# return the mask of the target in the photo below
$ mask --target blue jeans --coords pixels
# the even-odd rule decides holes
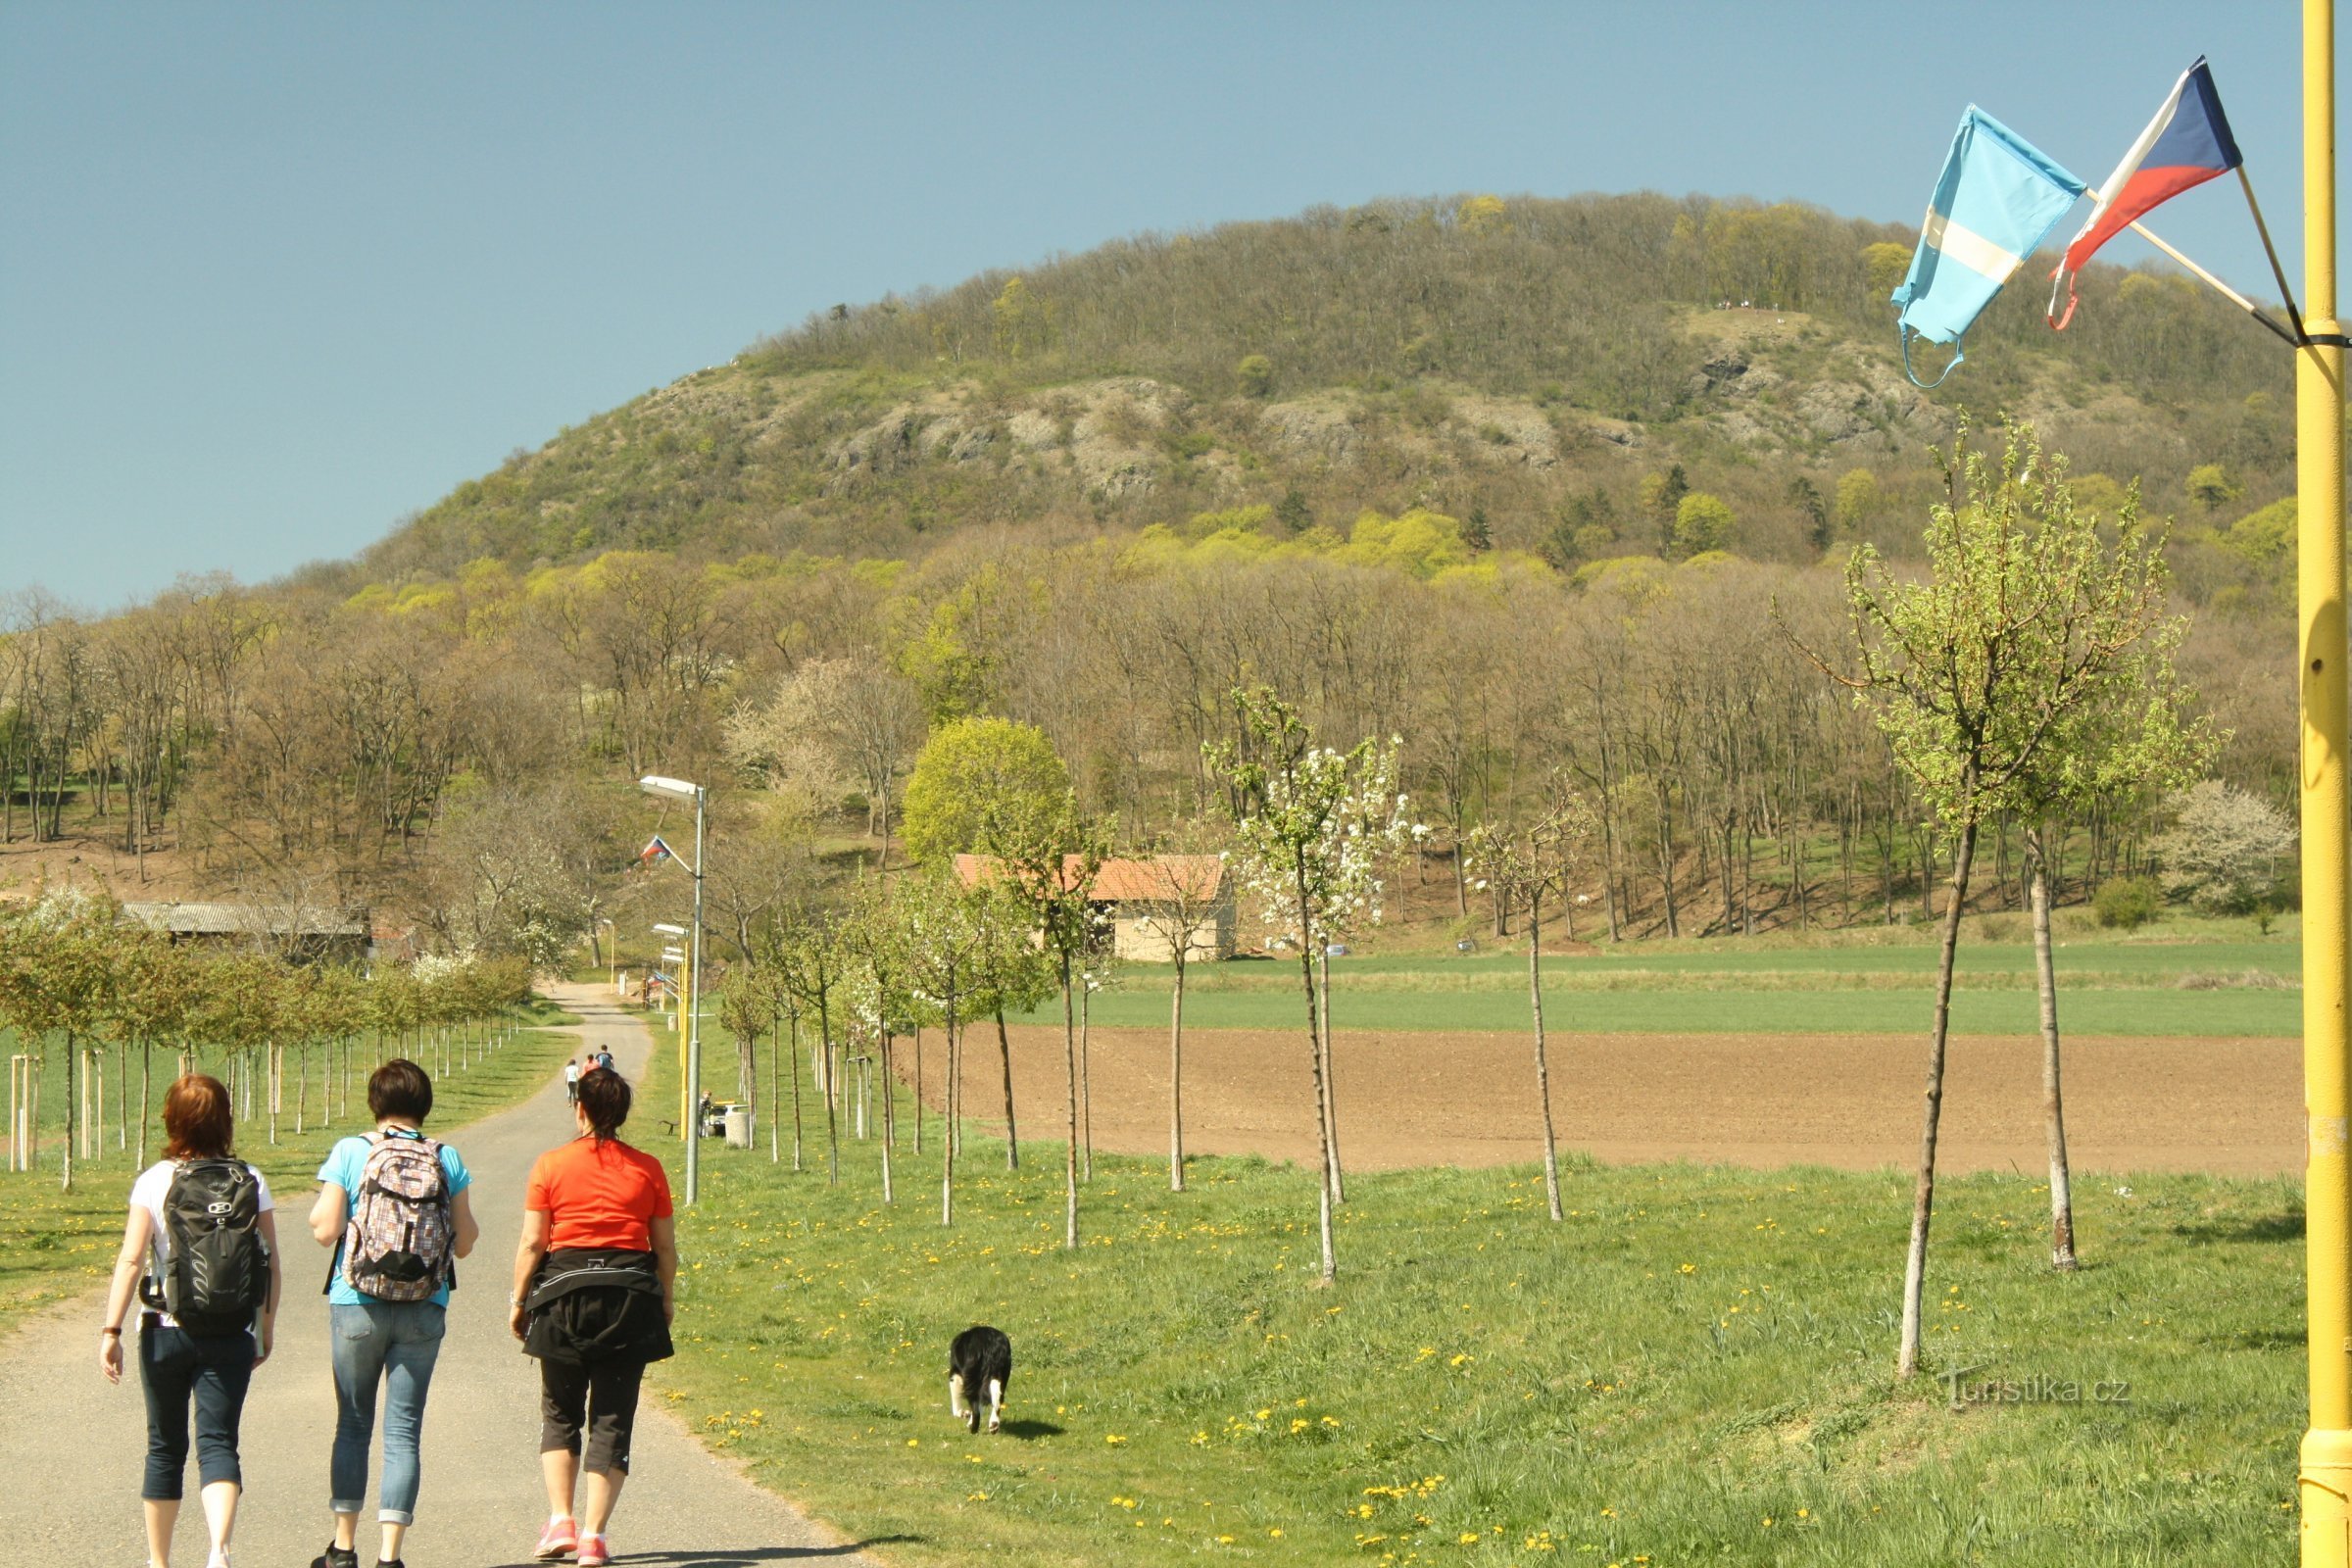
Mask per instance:
[[[385,1392],[384,1451],[379,1522],[411,1525],[419,1483],[419,1440],[425,1399],[445,1330],[445,1308],[432,1302],[374,1302],[330,1305],[330,1349],[338,1411],[330,1467],[330,1509],[339,1514],[359,1513],[367,1487],[368,1456],[379,1380]]]
[[[138,1342],[138,1361],[148,1419],[149,1441],[141,1496],[151,1500],[180,1500],[189,1446],[189,1416],[193,1405],[201,1485],[241,1481],[238,1446],[240,1418],[254,1365],[255,1344],[248,1332],[200,1339],[176,1327],[163,1327],[152,1312],[143,1316]]]

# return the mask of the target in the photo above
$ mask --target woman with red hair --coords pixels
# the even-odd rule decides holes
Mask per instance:
[[[230,1541],[241,1492],[238,1428],[251,1374],[270,1354],[279,1286],[272,1199],[259,1170],[233,1156],[233,1120],[228,1091],[216,1077],[190,1074],[173,1082],[165,1099],[165,1157],[141,1174],[131,1188],[126,1225],[108,1298],[99,1349],[100,1371],[119,1384],[123,1366],[122,1331],[135,1292],[141,1304],[138,1366],[147,1408],[149,1440],[143,1490],[150,1568],[167,1568],[182,1494],[193,1406],[202,1500],[210,1535],[209,1568],[230,1568]]]

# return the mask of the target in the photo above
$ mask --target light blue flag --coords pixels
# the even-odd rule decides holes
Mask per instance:
[[[1955,344],[2085,189],[2083,182],[1973,104],[1965,112],[1933,195],[1909,274],[1889,298],[1901,310],[1898,321],[1905,372],[1921,387],[1938,384],[1965,357],[1958,349],[1936,383],[1921,382],[1909,365],[1909,341],[1913,332],[1933,342]]]

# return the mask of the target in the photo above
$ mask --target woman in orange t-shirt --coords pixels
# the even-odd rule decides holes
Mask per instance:
[[[581,1074],[575,1110],[580,1136],[539,1157],[530,1174],[511,1304],[511,1328],[540,1364],[542,1387],[541,1459],[551,1515],[535,1553],[544,1561],[576,1552],[580,1568],[597,1568],[611,1560],[605,1531],[628,1470],[630,1442],[644,1366],[670,1355],[677,1261],[671,1197],[662,1162],[616,1138],[632,1100],[628,1083],[607,1068]],[[587,1472],[584,1512],[574,1525],[573,1498],[581,1469]]]

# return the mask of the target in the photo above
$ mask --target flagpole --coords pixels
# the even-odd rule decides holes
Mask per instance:
[[[2281,301],[2294,329],[2299,347],[2304,338],[2305,326],[2293,293],[2242,162],[2236,171],[2244,194],[2280,292]]]
[[[2347,830],[2352,827],[2352,781],[2347,778],[2347,676],[2344,335],[2336,317],[2335,269],[2334,44],[2332,0],[2303,0],[2305,336],[2297,361],[2297,472],[2303,1008],[2307,1125],[2306,1267],[2309,1425],[2300,1446],[2301,1561],[2305,1568],[2352,1566],[2352,1161],[2347,1158],[2347,1115],[2352,1112],[2352,862],[2347,856]]]
[[[2131,229],[2251,316],[2256,320],[2291,346],[2300,346],[2300,338],[2269,318],[2251,301],[2137,221],[2128,224]],[[2087,193],[2095,200],[2101,199],[2094,190]]]

